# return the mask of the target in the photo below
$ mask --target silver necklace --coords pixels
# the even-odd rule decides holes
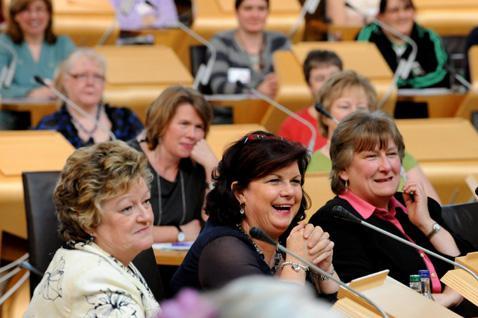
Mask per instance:
[[[182,225],[184,222],[186,215],[186,201],[185,197],[184,184],[182,172],[183,171],[179,170],[179,179],[181,190],[182,210],[182,214],[181,219],[178,225]],[[162,196],[160,176],[157,172],[156,176],[158,187],[158,196],[159,210],[159,214],[158,219],[155,225],[159,225],[161,224],[161,220],[163,213],[162,200]]]
[[[87,140],[89,140],[96,131],[98,127],[100,118],[102,112],[103,106],[103,104],[101,104],[97,106],[97,111],[93,128],[90,130],[86,129],[80,122],[80,121],[72,116],[72,121],[76,128],[79,130],[83,131],[87,136]]]
[[[265,262],[265,257],[264,253],[255,242],[245,231],[240,223],[239,223],[235,225],[239,230],[241,232],[245,235],[252,244],[254,247],[256,251],[261,257]],[[272,274],[275,274],[278,270],[282,261],[282,255],[279,250],[276,250],[275,254],[274,255],[274,265],[270,269]]]

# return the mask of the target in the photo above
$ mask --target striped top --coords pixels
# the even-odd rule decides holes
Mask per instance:
[[[231,73],[236,72],[244,74],[244,71],[250,75],[250,79],[247,84],[253,87],[257,87],[263,80],[266,75],[274,71],[273,65],[272,54],[278,50],[288,50],[290,47],[290,43],[287,37],[279,33],[273,32],[264,32],[264,41],[263,48],[259,57],[259,70],[254,69],[253,64],[255,59],[246,52],[235,39],[235,29],[217,34],[211,42],[217,51],[216,61],[215,61],[210,80],[211,91],[215,94],[239,94],[243,92],[242,88],[236,84],[236,81],[229,81],[227,80],[235,77]]]

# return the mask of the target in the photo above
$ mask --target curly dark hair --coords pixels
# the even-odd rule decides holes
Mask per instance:
[[[207,194],[206,209],[211,221],[221,225],[234,226],[242,221],[243,216],[240,212],[240,203],[236,198],[231,185],[236,182],[234,190],[239,191],[246,189],[251,182],[266,176],[293,163],[297,162],[301,176],[301,185],[303,185],[305,172],[310,159],[307,149],[300,144],[286,140],[264,131],[255,131],[245,136],[228,147],[213,174],[214,188]],[[293,226],[305,217],[305,211],[310,207],[310,199],[304,191],[299,210],[291,224]]]

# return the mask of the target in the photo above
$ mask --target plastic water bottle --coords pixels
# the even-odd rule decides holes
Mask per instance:
[[[419,274],[421,282],[422,294],[426,297],[433,300],[432,294],[431,291],[431,285],[430,274],[429,270],[419,270]]]
[[[420,275],[416,275],[416,274],[414,275],[410,275],[409,286],[412,289],[421,294],[422,294],[421,279]]]

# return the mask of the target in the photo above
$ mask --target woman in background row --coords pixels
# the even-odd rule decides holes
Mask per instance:
[[[153,234],[156,242],[194,241],[198,235],[203,219],[202,210],[206,188],[210,185],[212,171],[217,164],[217,160],[205,140],[212,118],[212,108],[200,94],[189,88],[177,86],[166,88],[148,109],[146,116],[145,130],[135,139],[130,141],[131,146],[145,153],[154,176],[151,186],[152,204],[155,217]]]
[[[332,167],[332,163],[330,159],[330,141],[337,124],[334,120],[340,121],[349,114],[359,110],[368,111],[372,111],[376,110],[376,102],[377,98],[375,90],[369,81],[364,77],[353,71],[343,71],[332,76],[323,86],[319,92],[317,98],[317,102],[327,111],[331,114],[334,119],[326,118],[323,114],[319,114],[319,132],[328,138],[327,143],[320,149],[313,154],[309,167],[308,172],[322,171],[329,172]],[[415,159],[409,153],[405,153],[402,164],[404,171],[402,174],[403,182],[407,179],[413,180],[421,184],[425,190],[426,195],[440,202],[439,197],[437,193]]]
[[[308,53],[303,65],[303,74],[314,101],[315,101],[317,94],[324,83],[334,74],[343,70],[342,60],[335,52],[326,50],[313,50]],[[283,137],[289,140],[299,142],[305,146],[309,145],[312,135],[309,129],[296,119],[292,117],[287,117],[279,128],[278,135]],[[296,114],[312,124],[316,130],[316,138],[313,150],[316,151],[325,145],[327,141],[326,137],[322,135],[318,128],[318,114],[314,104],[297,112]]]
[[[102,102],[105,83],[106,61],[102,56],[92,49],[77,49],[62,63],[57,74],[55,81],[56,88],[69,98],[69,99],[81,109],[67,103],[63,103],[60,110],[50,115],[44,116],[35,128],[42,130],[55,130],[59,132],[76,148],[110,140],[113,136],[117,139],[127,141],[135,137],[143,129],[143,125],[134,113],[126,108],[111,106]]]
[[[153,216],[150,203],[150,192],[148,186],[152,177],[147,167],[147,161],[142,154],[119,141],[112,141],[78,149],[68,158],[53,195],[59,223],[59,233],[65,245],[56,251],[41,281],[35,290],[25,317],[154,317],[160,308],[145,280],[132,261],[141,252],[151,247],[153,240],[152,230]]]
[[[355,216],[404,239],[412,242],[431,250],[454,258],[471,250],[470,246],[444,228],[440,205],[432,199],[428,199],[421,184],[409,179],[403,187],[403,193],[396,193],[400,182],[401,163],[404,157],[405,148],[402,137],[393,120],[383,113],[379,112],[358,111],[346,117],[338,125],[333,134],[330,147],[330,155],[332,162],[331,189],[337,195],[311,217],[310,222],[321,226],[330,233],[331,238],[335,243],[333,264],[341,277],[347,282],[353,279],[387,269],[390,270],[389,275],[404,284],[408,284],[410,275],[415,274],[422,269],[429,269],[431,278],[431,287],[435,301],[450,308],[461,302],[462,297],[450,288],[441,285],[440,278],[452,267],[448,264],[430,257],[424,253],[354,222],[347,222],[334,217],[336,206],[341,206]]]
[[[442,45],[440,37],[432,31],[423,27],[415,22],[415,8],[412,0],[381,0],[379,6],[379,11],[377,18],[382,22],[403,35],[411,38],[417,46],[417,54],[412,66],[409,74],[400,76],[397,82],[398,88],[413,88],[450,87],[448,73],[446,69],[447,58],[447,54]],[[371,23],[363,28],[358,35],[357,40],[374,42],[391,69],[395,72],[401,60],[406,60],[412,51],[412,46],[400,37],[381,27],[376,23]]]
[[[304,175],[309,159],[307,150],[298,143],[290,142],[266,132],[257,131],[247,135],[234,143],[225,151],[213,176],[215,187],[207,194],[206,211],[209,217],[205,227],[189,251],[182,264],[173,277],[171,284],[173,291],[177,292],[182,288],[210,289],[217,288],[239,277],[251,275],[262,275],[275,276],[288,281],[304,284],[307,276],[315,283],[315,287],[323,294],[334,294],[338,288],[337,284],[325,277],[309,272],[309,268],[291,255],[282,255],[274,246],[251,237],[249,233],[254,226],[261,229],[274,240],[280,240],[289,249],[334,276],[335,271],[331,265],[333,256],[333,243],[321,228],[299,222],[304,219],[309,203],[307,195],[303,191]]]
[[[52,28],[53,24],[52,18],[53,10],[51,0],[11,0],[9,6],[9,16],[7,20],[6,34],[0,36],[0,70],[13,64],[15,71],[11,84],[1,83],[1,98],[12,98],[27,97],[48,99],[55,97],[51,91],[35,82],[33,77],[37,75],[47,79],[52,79],[57,65],[65,59],[74,49],[74,45],[68,37],[55,35]]]
[[[213,38],[211,42],[217,50],[217,54],[210,80],[211,89],[214,94],[239,94],[248,90],[236,84],[238,81],[255,88],[262,93],[272,98],[276,95],[278,88],[277,78],[273,71],[272,55],[275,51],[289,49],[290,43],[284,35],[278,33],[265,31],[266,22],[269,11],[269,0],[235,0],[236,17],[238,22],[238,29],[220,33]]]

